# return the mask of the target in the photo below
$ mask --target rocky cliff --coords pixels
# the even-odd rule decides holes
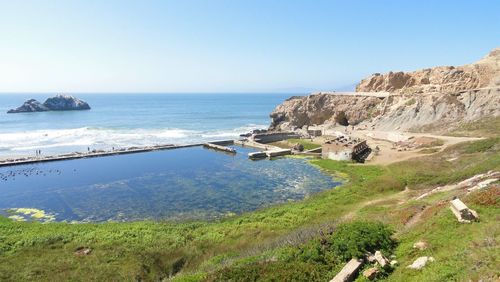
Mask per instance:
[[[56,111],[79,110],[89,110],[90,106],[85,102],[79,99],[72,96],[62,95],[58,95],[47,99],[43,104],[38,101],[34,99],[27,100],[23,105],[15,109],[11,109],[6,113],[38,112],[47,111]]]
[[[411,72],[390,72],[386,74],[375,74],[361,81],[356,88],[357,93],[322,93],[301,97],[292,97],[277,107],[270,115],[272,119],[270,130],[293,130],[314,124],[327,126],[335,124],[350,125],[364,125],[380,129],[391,130],[397,129],[415,131],[427,130],[440,131],[452,129],[463,121],[472,121],[488,116],[500,116],[500,48],[498,48],[476,63],[457,67],[437,67]],[[389,92],[387,96],[373,97],[382,91]]]

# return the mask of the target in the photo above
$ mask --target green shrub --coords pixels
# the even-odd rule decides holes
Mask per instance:
[[[391,237],[393,230],[379,222],[373,222],[357,221],[350,223],[339,225],[335,232],[329,237],[330,249],[334,255],[344,261],[347,261],[354,257],[361,257],[367,252],[374,252],[381,249],[383,253],[390,253],[395,246],[396,242]]]
[[[257,262],[249,264],[235,267],[229,267],[221,269],[208,277],[207,281],[273,281],[326,281],[331,277],[330,266],[311,263],[297,262]]]

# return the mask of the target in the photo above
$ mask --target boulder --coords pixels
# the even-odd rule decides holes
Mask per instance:
[[[370,280],[371,280],[375,279],[379,272],[380,272],[378,268],[374,267],[368,269],[363,272],[363,276]]]
[[[18,107],[19,108],[9,110],[7,113],[13,113],[32,112],[36,112],[49,111],[50,109],[45,106],[38,101],[34,99],[30,99],[26,101],[25,101],[22,106]]]
[[[416,259],[412,264],[408,266],[408,268],[418,270],[422,269],[428,262],[434,262],[434,258],[432,257],[423,256]]]
[[[302,144],[298,143],[296,143],[295,145],[294,143],[293,150],[301,152],[304,151],[304,146]]]

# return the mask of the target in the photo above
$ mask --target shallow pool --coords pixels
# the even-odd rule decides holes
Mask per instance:
[[[307,160],[294,158],[279,158],[272,160],[251,161],[247,158],[248,148],[234,147],[238,153],[234,156],[198,147],[188,148],[106,157],[53,162],[29,165],[0,168],[0,209],[4,215],[17,219],[33,220],[80,221],[98,222],[111,220],[116,221],[125,221],[149,219],[183,220],[188,219],[213,219],[253,210],[273,204],[302,199],[313,193],[332,188],[341,184],[307,163]],[[43,217],[35,212],[27,212],[18,208],[42,210]]]

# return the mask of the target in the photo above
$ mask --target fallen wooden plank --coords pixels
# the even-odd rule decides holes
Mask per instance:
[[[358,273],[359,270],[363,264],[363,260],[352,258],[342,269],[330,282],[349,282],[353,281],[356,277]]]

